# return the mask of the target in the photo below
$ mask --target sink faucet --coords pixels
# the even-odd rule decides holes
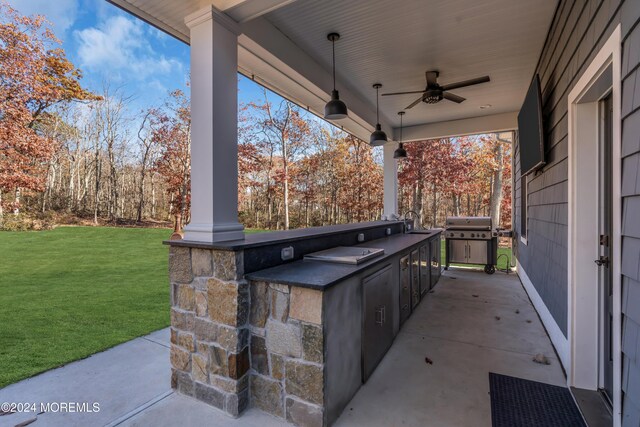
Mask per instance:
[[[407,227],[407,217],[409,214],[413,214],[418,220],[418,225],[415,225],[415,221],[414,223],[414,227],[412,228],[419,229],[421,221],[420,215],[416,212],[412,210],[408,210],[404,215],[405,229],[405,234],[407,231],[411,231],[411,229]]]

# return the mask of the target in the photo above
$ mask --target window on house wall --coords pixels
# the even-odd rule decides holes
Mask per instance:
[[[521,202],[520,217],[520,235],[522,239],[527,239],[527,212],[528,208],[527,191],[527,176],[521,176],[520,197]]]

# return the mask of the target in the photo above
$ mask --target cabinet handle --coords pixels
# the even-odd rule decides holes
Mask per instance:
[[[386,306],[380,306],[375,309],[375,323],[382,326],[386,321]]]

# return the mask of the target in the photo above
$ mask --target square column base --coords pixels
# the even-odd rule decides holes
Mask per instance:
[[[189,241],[204,242],[208,243],[239,240],[244,240],[244,227],[241,223],[218,224],[196,224],[190,223],[185,226],[184,231],[184,240]]]
[[[243,279],[243,252],[172,246],[169,253],[169,268],[171,303],[171,387],[180,393],[190,396],[224,411],[231,416],[238,417],[249,405],[249,385],[250,369],[248,316],[249,308],[249,286]]]

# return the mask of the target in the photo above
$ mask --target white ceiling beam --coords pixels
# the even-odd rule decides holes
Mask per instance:
[[[291,3],[296,0],[245,0],[223,11],[239,23],[243,23],[259,17],[265,14]]]
[[[457,120],[439,122],[406,127],[403,128],[403,141],[418,141],[459,136],[510,131],[517,129],[517,119],[518,111],[498,114],[481,116]],[[397,140],[399,136],[399,128],[394,128],[394,136]]]

